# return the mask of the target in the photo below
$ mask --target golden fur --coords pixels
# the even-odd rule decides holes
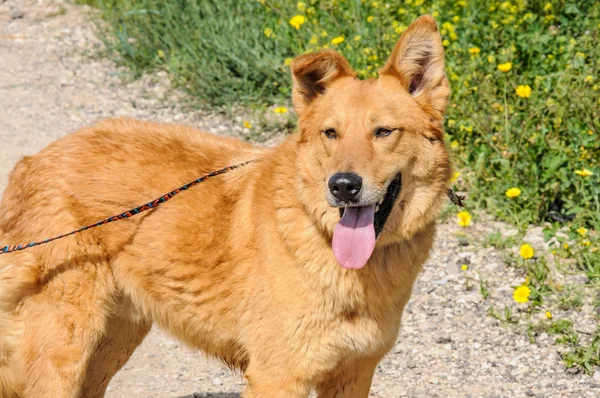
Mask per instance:
[[[101,397],[111,377],[119,370],[155,322],[182,341],[241,370],[248,382],[244,397],[304,397],[315,387],[321,397],[367,397],[376,364],[395,342],[402,314],[414,281],[431,248],[435,231],[435,220],[445,196],[451,168],[441,129],[449,90],[444,74],[443,50],[434,20],[422,16],[404,33],[377,80],[358,81],[346,60],[332,50],[303,55],[292,61],[293,103],[299,115],[299,132],[274,149],[260,149],[234,139],[214,136],[186,127],[126,120],[109,120],[77,132],[20,161],[12,172],[0,210],[0,243],[24,243],[60,234],[139,205],[215,169],[253,158],[260,161],[209,180],[181,194],[157,209],[42,246],[0,256],[0,397]],[[341,213],[326,202],[326,179],[334,172],[351,170],[361,175],[371,192],[385,192],[385,184],[401,171],[402,191],[369,262],[360,270],[343,269],[336,261],[331,248],[332,233]],[[375,137],[372,129],[383,124],[395,128],[389,137]],[[339,134],[336,140],[323,136],[323,129],[334,127]]]

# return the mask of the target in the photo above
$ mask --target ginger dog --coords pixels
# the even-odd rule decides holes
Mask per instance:
[[[377,79],[359,81],[345,58],[331,50],[298,56],[291,64],[294,106],[299,116],[299,131],[274,149],[260,149],[234,139],[214,136],[186,127],[125,120],[110,120],[77,132],[20,161],[12,172],[0,210],[0,243],[17,244],[52,237],[137,206],[215,169],[253,159],[261,160],[203,182],[160,207],[137,216],[24,251],[0,255],[0,397],[102,397],[110,379],[121,368],[155,322],[182,341],[240,370],[248,381],[243,397],[306,397],[314,387],[321,397],[367,397],[376,365],[396,341],[402,314],[414,281],[431,248],[435,232],[435,221],[445,197],[451,168],[443,134],[443,117],[449,94],[441,40],[434,20],[426,15],[416,20],[400,39]]]

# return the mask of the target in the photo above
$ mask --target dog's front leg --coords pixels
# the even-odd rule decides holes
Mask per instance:
[[[373,375],[377,364],[382,357],[378,357],[349,361],[342,361],[339,366],[324,379],[317,387],[318,397],[321,398],[368,398]]]

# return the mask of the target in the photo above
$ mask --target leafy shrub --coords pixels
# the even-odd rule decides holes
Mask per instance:
[[[468,190],[470,203],[485,206],[501,217],[520,223],[539,222],[548,218],[564,221],[577,215],[576,223],[597,228],[600,222],[600,139],[599,38],[600,22],[600,3],[593,1],[538,0],[486,1],[444,0],[437,1],[409,0],[404,1],[312,0],[297,3],[284,0],[239,1],[235,0],[83,0],[99,8],[106,23],[101,23],[108,48],[117,60],[139,74],[158,68],[168,71],[175,85],[183,86],[205,106],[240,104],[248,106],[280,103],[289,100],[291,82],[287,65],[294,55],[327,47],[336,49],[347,57],[361,78],[375,77],[400,35],[417,16],[428,13],[437,18],[447,55],[447,70],[453,92],[447,120],[447,134],[458,168],[463,171],[457,186]],[[512,198],[505,197],[505,191],[512,187],[520,187],[522,195]]]

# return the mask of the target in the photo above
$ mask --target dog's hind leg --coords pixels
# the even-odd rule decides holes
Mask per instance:
[[[83,391],[94,371],[91,367],[101,344],[111,330],[110,321],[114,319],[119,304],[120,296],[114,285],[110,268],[104,257],[92,255],[80,255],[70,261],[55,266],[41,275],[39,285],[39,291],[26,299],[19,311],[24,327],[18,350],[14,355],[18,357],[19,369],[18,373],[22,379],[24,397],[80,398],[84,396]]]
[[[110,380],[114,375],[128,360],[136,348],[142,341],[150,330],[152,322],[133,315],[134,311],[128,299],[123,299],[119,311],[115,312],[111,318],[105,335],[101,340],[88,365],[82,396],[86,398],[99,398],[103,397]]]
[[[367,358],[359,360],[346,361],[342,361],[338,367],[326,377],[324,381],[317,386],[318,398],[368,398],[373,375],[377,365],[381,357],[374,358]]]

